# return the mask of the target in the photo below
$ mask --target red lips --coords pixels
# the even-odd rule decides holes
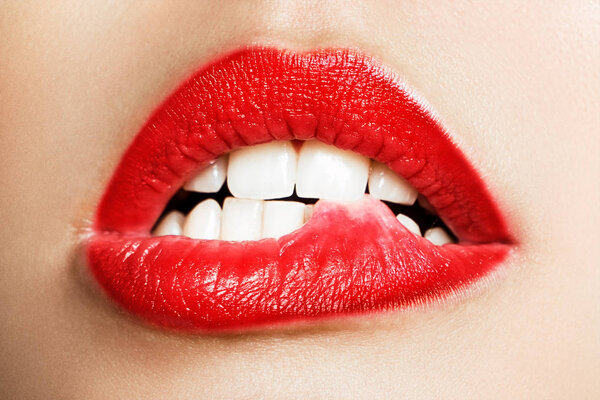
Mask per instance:
[[[502,216],[478,174],[424,107],[392,76],[373,60],[350,50],[335,50],[301,53],[258,48],[236,52],[197,72],[162,104],[139,133],[123,157],[99,205],[87,252],[90,269],[110,297],[128,311],[160,326],[191,331],[212,331],[400,307],[443,296],[489,273],[508,255],[512,241]],[[459,244],[437,246],[408,232],[384,204],[367,196],[363,201],[347,205],[318,201],[312,219],[301,229],[283,237],[252,242],[206,241],[174,236],[151,237],[149,231],[171,197],[200,166],[233,149],[274,140],[313,139],[360,153],[388,165],[424,195],[459,239]]]

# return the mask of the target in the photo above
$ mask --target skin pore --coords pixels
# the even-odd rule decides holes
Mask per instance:
[[[592,1],[558,2],[535,1],[476,4],[469,2],[332,1],[156,2],[8,2],[0,15],[0,178],[4,186],[0,198],[0,317],[0,391],[8,398],[493,398],[592,398],[600,392],[596,377],[600,366],[600,273],[598,268],[600,229],[600,141],[597,134],[600,123],[600,5]],[[504,271],[471,295],[437,306],[300,329],[227,336],[196,336],[167,333],[145,326],[115,310],[89,281],[77,257],[80,232],[86,227],[122,153],[154,108],[195,69],[224,53],[250,44],[277,46],[300,50],[327,47],[351,47],[376,57],[405,79],[434,107],[458,145],[483,176],[507,216],[520,245]]]

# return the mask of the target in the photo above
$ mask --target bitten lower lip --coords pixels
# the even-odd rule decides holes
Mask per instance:
[[[298,53],[270,48],[250,48],[230,54],[198,71],[161,104],[135,138],[121,160],[98,207],[92,233],[86,245],[87,260],[94,276],[109,296],[125,310],[159,327],[196,332],[252,328],[256,326],[406,307],[417,302],[434,301],[489,274],[507,257],[514,243],[502,215],[481,178],[425,107],[390,73],[376,61],[357,52],[341,49]],[[250,242],[199,240],[175,236],[151,237],[150,230],[171,197],[200,166],[233,149],[274,140],[315,139],[383,162],[413,185],[427,199],[460,240],[458,244],[437,246],[408,232],[383,203],[369,198],[346,205],[320,200],[310,221],[302,228],[283,237]]]

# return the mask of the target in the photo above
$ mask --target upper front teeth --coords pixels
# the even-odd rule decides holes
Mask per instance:
[[[414,188],[405,180],[384,164],[375,161],[372,165],[368,183],[369,187],[369,193],[374,197],[378,199],[406,205],[411,205],[415,203],[419,192]]]
[[[236,197],[252,199],[268,199],[288,197],[293,193],[296,179],[297,155],[292,143],[288,141],[276,141],[244,148],[231,153],[228,168],[228,179],[227,183],[230,191]]]
[[[222,187],[227,175],[227,155],[217,158],[219,159],[214,160],[206,167],[199,172],[190,180],[184,185],[184,189],[190,191],[207,193],[218,192]]]
[[[271,199],[288,197],[293,194],[295,185],[297,195],[302,198],[314,198],[347,201],[356,200],[363,196],[368,181],[370,194],[375,198],[396,203],[409,205],[414,203],[418,193],[411,185],[383,164],[377,162],[371,163],[369,159],[351,151],[345,151],[313,139],[304,143],[298,153],[290,141],[278,141],[247,147],[230,153],[228,162],[226,157],[222,157],[201,171],[184,185],[185,190],[199,192],[218,192],[226,177],[229,190],[235,197],[251,199]]]
[[[354,152],[342,150],[319,141],[312,140],[303,144],[300,153],[298,163],[298,174],[296,186],[296,190],[299,197],[308,198],[320,198],[336,200],[355,200],[360,198],[364,195],[369,173],[370,160]]]

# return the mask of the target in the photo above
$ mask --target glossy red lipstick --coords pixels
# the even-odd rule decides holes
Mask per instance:
[[[123,156],[99,204],[91,236],[86,246],[87,259],[94,276],[112,299],[129,312],[159,326],[197,332],[248,328],[261,325],[396,308],[437,298],[462,287],[493,271],[507,257],[513,242],[504,219],[481,178],[429,112],[392,74],[371,58],[350,50],[328,50],[300,53],[275,49],[253,48],[233,53],[201,69],[183,84],[155,111]],[[177,236],[151,237],[150,230],[171,197],[198,168],[236,148],[277,140],[306,140],[314,138],[384,163],[411,183],[426,198],[459,239],[459,244],[436,246],[404,229],[384,203],[366,196],[362,201],[349,204],[318,201],[312,218],[302,228],[278,239],[241,242],[198,240]]]

